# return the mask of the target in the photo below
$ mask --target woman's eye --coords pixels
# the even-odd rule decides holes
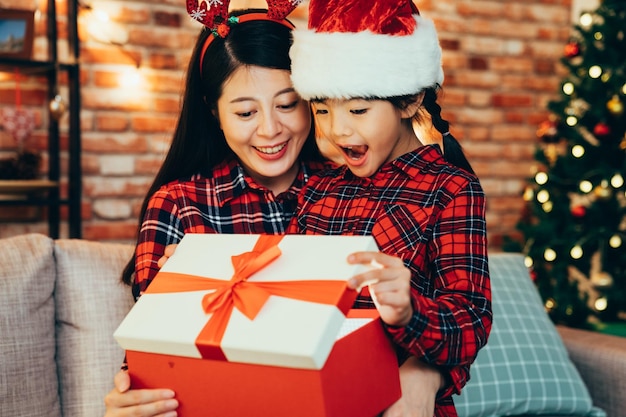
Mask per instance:
[[[252,116],[253,112],[254,111],[248,111],[246,112],[238,112],[235,114],[239,117],[244,118],[248,118]]]
[[[297,100],[285,105],[278,105],[279,109],[286,110],[292,109],[296,107],[298,104],[298,100]]]
[[[315,109],[315,114],[318,115],[324,115],[328,113],[328,111],[324,109],[316,108]]]

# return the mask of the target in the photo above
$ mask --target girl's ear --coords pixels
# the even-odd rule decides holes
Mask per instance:
[[[405,107],[401,111],[401,117],[404,119],[411,119],[416,115],[420,108],[422,104],[425,94],[424,92],[420,92],[420,93],[414,96],[414,99],[407,103]]]

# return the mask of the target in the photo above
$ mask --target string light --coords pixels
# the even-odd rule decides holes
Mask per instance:
[[[551,262],[555,260],[557,256],[556,252],[553,249],[549,248],[544,251],[544,259],[549,262]]]
[[[613,249],[619,248],[622,244],[622,240],[620,236],[616,234],[609,239],[609,243],[610,247],[615,248]]]
[[[563,92],[567,95],[572,95],[574,92],[575,88],[573,83],[569,82],[568,82],[564,84],[562,88]]]
[[[566,119],[566,124],[571,127],[575,126],[576,125],[578,121],[576,117],[574,116],[568,116]]]
[[[590,77],[595,79],[600,77],[602,74],[602,69],[600,66],[596,65],[593,65],[595,66],[590,67],[588,72]]]
[[[575,245],[570,251],[570,256],[574,259],[580,259],[583,255],[583,250],[581,246],[579,245]]]
[[[524,263],[527,268],[529,268],[533,267],[534,263],[533,259],[529,256],[526,256],[524,259]]]
[[[599,41],[603,39],[603,34],[600,32],[595,32],[594,35],[594,39]]]
[[[580,17],[580,24],[585,27],[589,27],[593,22],[593,18],[591,14],[589,13],[583,13]]]
[[[543,172],[538,172],[535,176],[535,180],[537,184],[542,185],[546,184],[548,180],[548,176],[547,173]]]
[[[582,192],[587,193],[591,192],[593,189],[593,185],[590,181],[586,180],[580,181],[579,188]]]
[[[537,193],[537,200],[542,204],[548,201],[549,201],[550,196],[548,191],[546,190],[542,190]]]
[[[594,306],[597,311],[605,311],[608,306],[608,300],[605,298],[607,297],[600,297],[594,302]]]
[[[548,201],[543,204],[542,203],[542,208],[545,213],[549,213],[551,212],[553,208],[553,203],[550,201]]]
[[[585,153],[585,148],[581,145],[576,145],[572,147],[571,151],[572,155],[576,158],[581,158]]]
[[[524,191],[523,196],[524,201],[531,201],[534,197],[534,190],[530,187],[526,187]]]
[[[621,174],[617,173],[612,177],[610,181],[611,185],[615,188],[619,188],[624,184],[624,180]]]

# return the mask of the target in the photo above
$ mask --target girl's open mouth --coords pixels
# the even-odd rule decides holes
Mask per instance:
[[[367,152],[369,147],[366,145],[353,145],[351,146],[341,147],[344,154],[350,159],[355,161],[361,159]]]

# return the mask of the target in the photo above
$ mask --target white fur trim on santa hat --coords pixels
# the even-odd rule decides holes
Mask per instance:
[[[414,14],[417,24],[413,34],[406,36],[396,36],[377,34],[370,31],[344,33],[340,32],[325,33],[312,30],[295,30],[293,34],[294,40],[290,53],[292,64],[292,81],[297,92],[305,99],[320,98],[389,97],[413,94],[443,82],[443,72],[441,64],[441,50],[433,21]]]

